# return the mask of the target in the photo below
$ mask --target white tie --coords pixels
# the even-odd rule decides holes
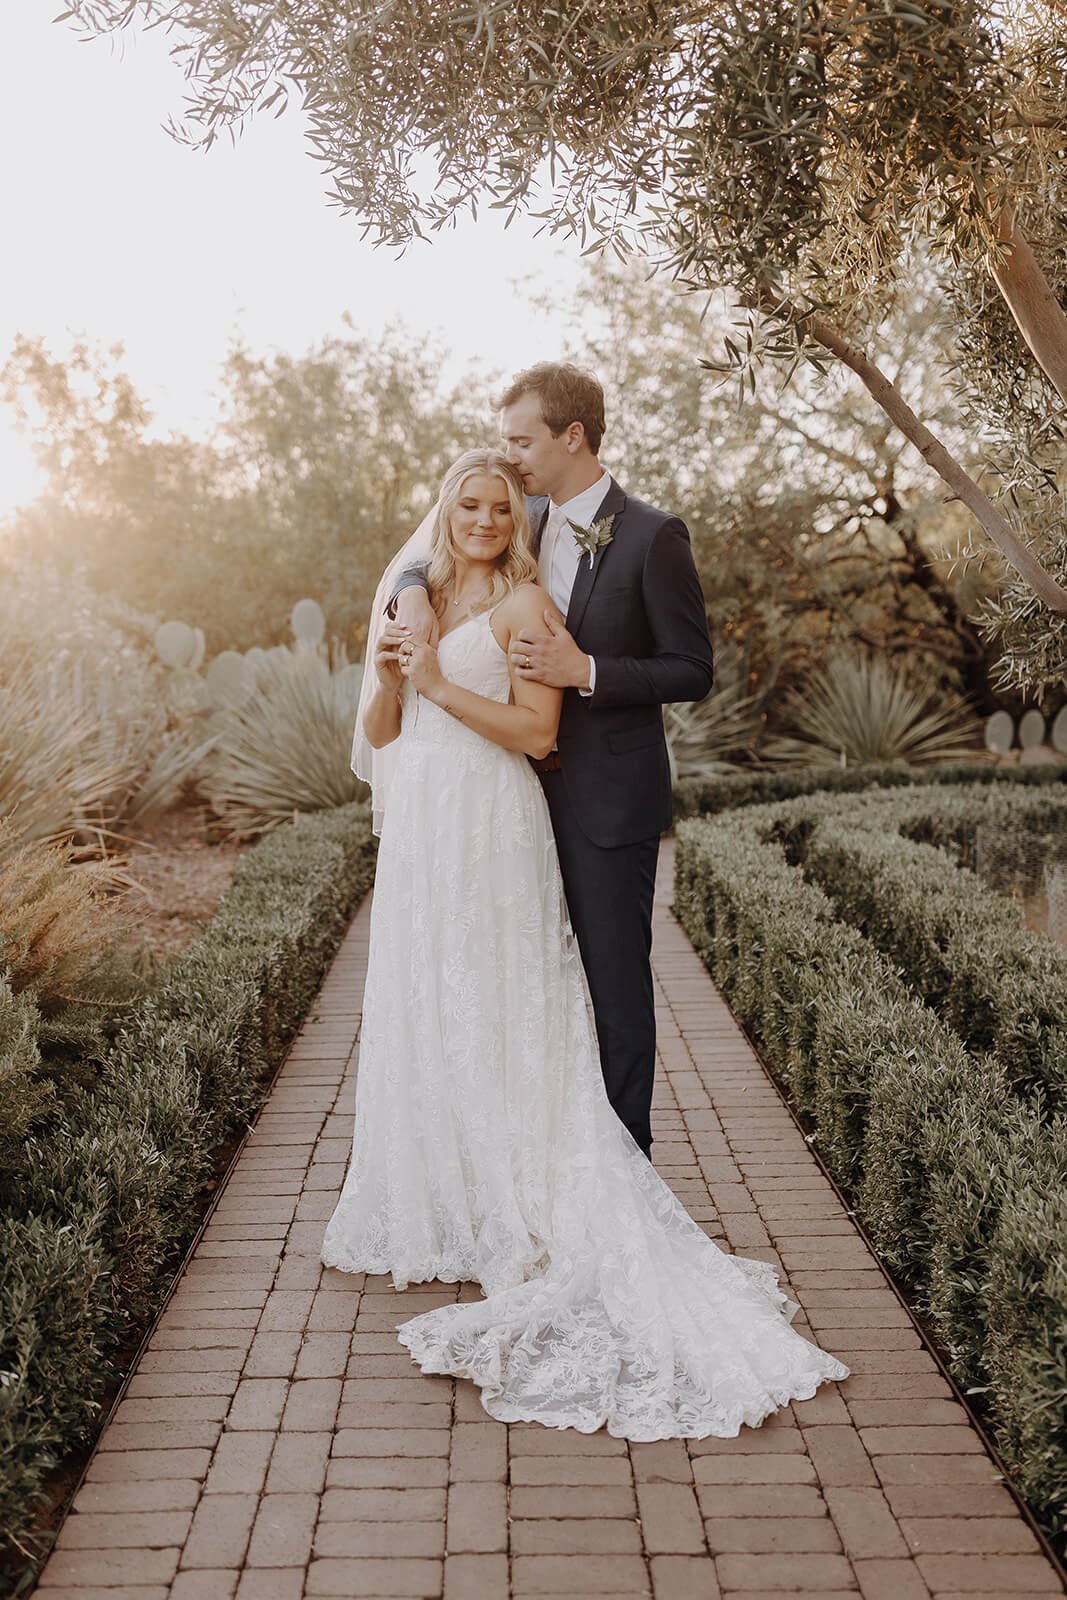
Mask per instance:
[[[553,504],[550,508],[542,540],[539,562],[539,580],[542,586],[552,597],[565,616],[569,603],[569,593],[563,592],[566,588],[557,558],[560,542],[567,519],[563,511]]]

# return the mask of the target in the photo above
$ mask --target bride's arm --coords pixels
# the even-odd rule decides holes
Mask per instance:
[[[436,653],[427,645],[417,645],[409,666],[403,669],[421,694],[484,737],[505,748],[541,759],[551,751],[556,739],[563,691],[512,677],[512,703],[497,702],[446,680],[437,664]],[[492,625],[499,644],[506,654],[513,634],[534,631],[540,636],[548,637],[542,616],[545,609],[556,611],[550,597],[535,584],[524,584],[496,609]]]
[[[372,748],[378,749],[394,741],[399,735],[401,727],[401,706],[400,697],[403,687],[403,677],[399,668],[398,646],[407,635],[399,624],[391,623],[385,627],[377,644],[373,666],[378,678],[377,686],[366,707],[363,719],[363,735]]]

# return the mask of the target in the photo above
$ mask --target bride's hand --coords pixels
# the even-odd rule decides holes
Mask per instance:
[[[400,645],[409,638],[408,630],[400,624],[390,623],[383,630],[376,647],[374,664],[379,683],[385,688],[395,693],[401,690],[404,680],[400,667],[398,652]]]
[[[399,664],[401,673],[424,697],[432,698],[435,690],[443,687],[446,681],[439,668],[436,650],[429,644],[414,642],[409,639],[399,647]]]

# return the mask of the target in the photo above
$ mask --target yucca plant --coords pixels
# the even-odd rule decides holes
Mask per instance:
[[[248,665],[246,694],[218,710],[210,725],[217,741],[205,765],[202,789],[228,832],[245,838],[264,833],[299,814],[334,808],[362,797],[367,791],[350,770],[352,734],[362,669],[347,664],[340,653],[331,660],[325,648],[297,653],[281,648],[261,655]]]
[[[97,741],[97,728],[88,712],[65,703],[49,693],[27,661],[0,680],[0,817],[13,818],[22,839],[54,840],[110,822],[109,797],[129,778],[130,759],[102,749]]]
[[[176,800],[184,784],[197,771],[213,741],[192,718],[170,728],[171,717],[152,674],[128,662],[113,666],[81,656],[45,663],[25,653],[5,660],[0,678],[0,817],[12,817],[22,839],[60,840],[74,837],[103,854],[108,836],[128,823],[148,821]]]
[[[121,933],[121,906],[114,876],[107,868],[95,863],[74,864],[71,846],[21,840],[10,822],[0,818],[0,962],[14,994],[31,991],[42,1010],[77,997]]]
[[[842,651],[813,673],[802,690],[792,692],[785,703],[786,716],[795,735],[770,740],[761,752],[762,758],[777,764],[827,769],[897,762],[912,764],[979,759],[980,740],[978,723],[962,699],[918,686],[881,656]]]
[[[215,739],[204,734],[203,713],[180,685],[176,694],[167,694],[175,675],[162,673],[146,659],[115,665],[81,657],[38,677],[52,697],[75,708],[93,728],[85,752],[110,762],[120,776],[101,806],[111,828],[149,821],[176,802],[185,783],[197,772]]]
[[[765,705],[777,675],[777,662],[754,688],[749,683],[749,649],[728,641],[715,649],[715,683],[711,692],[700,702],[667,704],[663,714],[673,784],[689,780],[699,781],[737,770],[750,758],[763,730]]]

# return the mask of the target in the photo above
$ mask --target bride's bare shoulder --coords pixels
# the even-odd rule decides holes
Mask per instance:
[[[549,594],[538,584],[532,581],[518,584],[500,605],[499,614],[504,622],[510,626],[521,627],[538,622],[543,627],[543,613],[547,609],[557,613],[557,607]]]

